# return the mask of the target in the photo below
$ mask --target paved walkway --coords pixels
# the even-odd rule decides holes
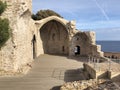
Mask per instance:
[[[23,77],[14,77],[4,78],[0,78],[0,90],[57,90],[57,87],[58,89],[60,85],[64,84],[64,82],[67,82],[77,80],[83,79],[85,77],[81,74],[80,73],[80,68],[82,67],[82,63],[80,62],[74,61],[76,60],[68,59],[67,57],[61,56],[44,55],[43,55],[40,55],[33,63],[32,68],[28,74]]]

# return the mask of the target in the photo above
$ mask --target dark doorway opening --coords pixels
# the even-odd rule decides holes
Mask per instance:
[[[65,51],[65,47],[63,45],[62,47],[62,51],[64,52]]]
[[[80,46],[76,46],[74,51],[75,53],[75,55],[80,55]]]
[[[36,57],[36,38],[34,34],[32,41],[33,45],[33,59],[37,58]]]

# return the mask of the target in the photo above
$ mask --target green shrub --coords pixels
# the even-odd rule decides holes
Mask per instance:
[[[50,16],[57,16],[62,18],[62,16],[61,16],[57,13],[54,11],[47,9],[49,10],[41,10],[37,12],[37,13],[32,15],[33,20],[40,20]]]
[[[4,45],[9,38],[10,35],[9,30],[9,20],[7,19],[1,19],[0,17],[0,48]]]
[[[10,37],[9,28],[9,20],[7,19],[1,19],[0,17],[0,48],[4,45],[9,38]],[[0,1],[0,15],[4,12],[7,7],[7,3],[5,2]]]
[[[4,2],[0,1],[0,15],[4,12],[7,7],[7,6],[6,2]]]

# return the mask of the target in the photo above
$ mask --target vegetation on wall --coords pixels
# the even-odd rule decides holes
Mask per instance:
[[[0,49],[2,47],[9,38],[10,34],[9,36],[9,23],[8,19],[1,19],[0,17]]]
[[[9,20],[8,19],[4,19],[0,18],[0,48],[4,45],[9,38],[10,35],[9,30],[10,30],[9,27]],[[7,6],[7,4],[2,2],[1,0],[0,3],[0,15],[4,12]]]
[[[40,20],[50,16],[57,16],[62,18],[62,16],[61,16],[57,13],[52,10],[48,10],[50,9],[46,10],[41,10],[37,12],[37,13],[32,15],[33,20]]]
[[[7,6],[6,2],[4,2],[0,1],[0,15],[4,12],[7,7]]]

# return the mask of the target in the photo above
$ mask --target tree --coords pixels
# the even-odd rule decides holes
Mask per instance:
[[[7,6],[6,2],[4,2],[0,1],[0,15],[4,12]]]
[[[57,13],[52,10],[48,10],[50,9],[46,10],[41,10],[37,12],[37,13],[32,15],[33,20],[40,20],[50,16],[57,16],[62,18],[62,16],[61,16]]]
[[[8,40],[10,36],[9,29],[10,31],[9,24],[9,20],[5,18],[4,19],[0,18],[0,50],[1,48],[6,42]],[[4,12],[7,7],[7,3],[5,1],[4,4],[1,0],[0,3],[0,17],[3,12]]]
[[[1,19],[0,17],[0,48],[4,45],[9,38],[10,35],[9,30],[9,23],[8,19]]]

